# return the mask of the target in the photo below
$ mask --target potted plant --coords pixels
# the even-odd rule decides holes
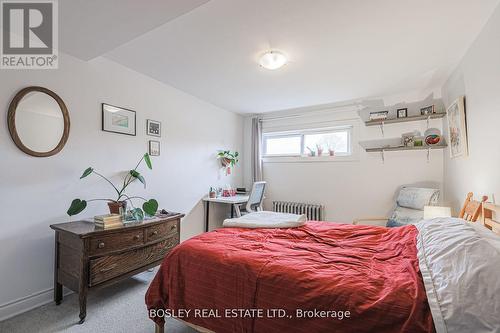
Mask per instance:
[[[83,200],[78,198],[73,200],[67,212],[68,216],[72,216],[78,214],[86,208],[88,202],[97,201],[107,201],[111,213],[119,214],[121,207],[125,213],[128,201],[132,207],[131,213],[135,220],[142,220],[144,217],[144,213],[150,216],[154,216],[158,208],[158,204],[157,200],[153,199],[148,200],[139,196],[130,196],[125,193],[125,191],[130,184],[137,180],[141,182],[146,188],[146,180],[137,170],[140,165],[144,161],[148,168],[152,170],[152,164],[149,154],[145,153],[142,157],[134,169],[130,170],[125,176],[122,184],[120,188],[116,186],[107,178],[90,167],[85,170],[80,178],[81,180],[92,174],[99,176],[110,184],[116,192],[116,199],[99,199]],[[139,199],[144,201],[142,208],[135,208],[132,199]]]
[[[221,162],[222,166],[226,171],[226,175],[229,175],[231,172],[231,167],[235,166],[239,160],[238,159],[239,153],[235,151],[236,152],[232,152],[228,150],[224,151],[219,151],[217,155],[218,158]]]
[[[328,148],[329,156],[335,156],[335,150],[336,146],[335,144],[331,144],[331,146],[329,143]]]
[[[316,156],[316,151],[315,151],[309,147],[307,147],[305,148],[309,150],[309,156],[312,157]]]
[[[322,156],[323,152],[323,147],[321,145],[317,144],[316,145],[318,158],[320,156]]]

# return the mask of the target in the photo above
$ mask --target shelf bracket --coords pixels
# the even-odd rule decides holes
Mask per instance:
[[[380,128],[382,135],[382,137],[385,137],[384,128],[384,122],[383,120],[380,124]]]
[[[430,123],[431,115],[428,115],[427,120],[427,129],[429,129],[430,125]]]
[[[385,151],[383,148],[381,151],[381,155],[382,163],[385,164]]]
[[[431,149],[429,147],[427,150],[427,163],[431,162],[430,161],[430,153]]]

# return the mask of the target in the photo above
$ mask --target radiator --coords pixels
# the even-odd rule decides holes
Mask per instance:
[[[305,214],[309,220],[322,221],[323,219],[323,206],[318,204],[311,204],[291,202],[277,201],[273,201],[273,211],[276,212],[288,213],[297,214]]]

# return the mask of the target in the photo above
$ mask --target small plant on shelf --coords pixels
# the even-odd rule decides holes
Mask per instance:
[[[231,168],[235,166],[238,162],[239,161],[238,159],[239,153],[235,151],[236,152],[231,152],[230,150],[227,150],[223,151],[219,151],[217,155],[217,157],[221,162],[223,168],[225,168],[226,174],[227,175],[231,174]]]
[[[145,214],[149,216],[154,216],[158,208],[158,204],[157,200],[153,199],[148,200],[139,196],[130,196],[125,193],[125,191],[130,184],[137,180],[141,182],[146,188],[146,180],[137,170],[143,161],[149,169],[152,169],[152,164],[149,154],[145,153],[142,157],[134,169],[131,169],[124,177],[123,182],[120,188],[116,186],[109,179],[97,172],[92,167],[88,167],[83,173],[80,179],[83,179],[92,174],[96,175],[109,183],[116,192],[116,199],[99,199],[83,200],[78,198],[73,200],[67,212],[68,216],[72,216],[81,213],[87,206],[87,202],[98,201],[107,201],[111,213],[120,214],[120,207],[125,213],[128,201],[132,205],[131,214],[135,220],[143,220]],[[144,201],[142,209],[134,206],[132,199],[139,199]]]

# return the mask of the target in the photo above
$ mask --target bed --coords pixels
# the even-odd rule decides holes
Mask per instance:
[[[146,293],[146,304],[159,332],[163,330],[164,317],[172,316],[184,321],[202,331],[227,332],[473,332],[500,332],[499,301],[500,283],[500,249],[498,237],[481,225],[472,225],[462,219],[430,219],[414,225],[391,229],[374,226],[359,226],[310,221],[298,228],[282,229],[257,229],[225,228],[206,233],[186,241],[169,253]]]

